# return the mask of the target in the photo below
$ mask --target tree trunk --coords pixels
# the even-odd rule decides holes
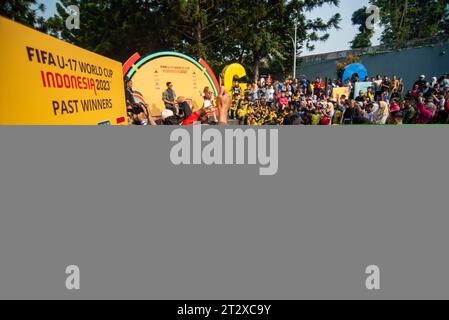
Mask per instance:
[[[400,30],[402,28],[405,22],[405,18],[408,12],[408,0],[405,0],[404,3],[404,8],[401,18],[399,26]]]
[[[256,60],[254,67],[254,80],[256,83],[259,79],[260,73],[260,60]]]
[[[196,42],[196,50],[197,58],[205,58],[207,57],[203,57],[202,42],[202,32],[203,28],[202,23],[201,21],[197,21],[196,28],[195,27],[196,35],[195,34]],[[198,18],[200,11],[200,4],[198,0],[196,7],[196,15]]]

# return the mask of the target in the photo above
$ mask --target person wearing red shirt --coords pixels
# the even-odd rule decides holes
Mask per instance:
[[[280,110],[284,110],[288,109],[289,104],[288,99],[285,92],[281,92],[283,93],[279,96],[278,95],[279,108]]]
[[[330,118],[326,115],[328,114],[325,114],[320,121],[320,125],[325,126],[329,126],[330,124]]]
[[[427,108],[423,100],[423,98],[419,98],[418,102],[417,113],[416,123],[419,124],[427,124],[431,122],[433,115],[433,113],[428,109]]]
[[[394,113],[400,111],[401,109],[396,99],[393,99],[390,105],[390,113]]]
[[[320,79],[322,78],[317,77],[316,82],[314,84],[314,95],[317,95],[315,96],[320,97],[323,92],[324,92],[325,88],[325,83]]]

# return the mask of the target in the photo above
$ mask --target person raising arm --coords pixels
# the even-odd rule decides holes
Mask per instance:
[[[218,124],[221,125],[228,125],[228,117],[230,106],[231,108],[232,101],[231,97],[224,87],[222,86],[219,94],[216,99],[216,105],[219,111],[219,115]],[[182,122],[182,126],[189,126],[193,125],[201,119],[208,111],[203,108],[197,112],[192,113],[186,120]]]

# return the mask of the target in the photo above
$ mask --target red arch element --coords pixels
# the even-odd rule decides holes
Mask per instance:
[[[210,67],[204,59],[200,58],[199,61],[199,62],[206,70],[210,76],[212,80],[213,80],[216,87],[219,93],[221,90],[220,85],[214,73]]]
[[[139,53],[136,53],[130,57],[125,63],[123,66],[123,76],[125,76],[131,68],[141,57]]]

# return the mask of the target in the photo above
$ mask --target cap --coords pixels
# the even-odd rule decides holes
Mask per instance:
[[[170,117],[174,116],[174,112],[171,110],[167,109],[163,111],[162,114],[162,119],[165,120]]]

